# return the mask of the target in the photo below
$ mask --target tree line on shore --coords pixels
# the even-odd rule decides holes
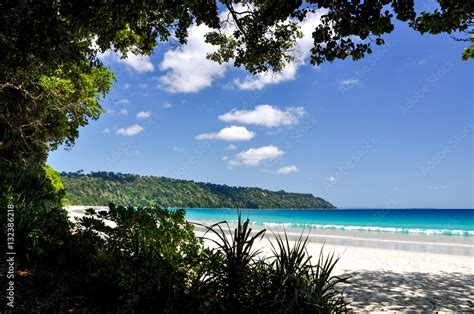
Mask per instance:
[[[273,191],[252,187],[235,187],[223,185],[151,176],[143,176],[110,172],[93,172],[86,174],[79,172],[61,172],[61,179],[65,187],[66,197],[71,205],[100,205],[104,206],[111,202],[120,204],[137,206],[156,205],[166,208],[174,207],[191,208],[312,208],[335,208],[332,204],[319,197],[315,197],[311,194],[295,193],[290,193],[283,191]]]

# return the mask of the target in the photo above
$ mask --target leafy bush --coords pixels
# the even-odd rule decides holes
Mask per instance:
[[[44,187],[51,199],[55,201],[57,205],[64,205],[65,199],[65,193],[64,186],[59,173],[47,164],[44,168],[45,176],[48,182]]]
[[[262,257],[254,244],[265,236],[265,230],[253,232],[249,220],[243,222],[239,216],[237,226],[233,231],[225,221],[208,227],[206,236],[213,235],[211,239],[218,248],[205,248],[202,239],[196,238],[193,225],[186,221],[184,209],[168,210],[157,207],[126,207],[110,204],[107,211],[87,210],[85,216],[79,219],[70,231],[61,237],[49,228],[44,235],[63,240],[63,244],[53,252],[56,260],[38,264],[32,276],[30,294],[25,288],[24,309],[31,310],[31,306],[40,311],[134,312],[181,313],[245,313],[264,312],[287,313],[327,313],[344,311],[346,306],[337,285],[347,279],[332,276],[331,273],[338,259],[331,255],[326,259],[320,252],[318,264],[313,265],[306,249],[307,238],[301,237],[292,246],[286,235],[277,237],[272,256]],[[60,225],[58,221],[49,226]],[[60,295],[56,299],[50,295]]]
[[[185,221],[185,210],[170,211],[156,207],[149,207],[137,208],[110,205],[109,210],[97,212],[92,209],[88,210],[88,215],[82,218],[76,226],[76,237],[87,243],[94,243],[95,250],[88,255],[82,257],[91,268],[85,270],[89,275],[90,298],[95,305],[115,311],[117,305],[126,309],[142,310],[164,312],[173,309],[181,308],[186,303],[187,287],[194,274],[195,264],[203,247],[194,234],[194,227]]]
[[[62,207],[63,198],[65,194],[59,175],[53,168],[39,164],[19,162],[5,162],[0,162],[0,207],[6,209],[8,205],[13,205],[15,209],[15,248],[17,260],[21,265],[27,264],[37,258],[46,258],[55,255],[61,248],[69,234],[70,226],[66,211]],[[5,210],[0,217],[0,227],[5,231],[6,217]],[[6,241],[2,241],[3,249]]]

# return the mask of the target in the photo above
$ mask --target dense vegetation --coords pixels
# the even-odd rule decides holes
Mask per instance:
[[[22,272],[27,274],[17,278],[15,311],[21,312],[146,313],[329,313],[345,311],[346,304],[339,284],[345,282],[346,278],[332,276],[331,272],[338,259],[333,256],[324,257],[320,254],[314,263],[310,255],[319,252],[307,252],[306,240],[303,236],[293,247],[285,238],[279,238],[274,248],[274,254],[266,257],[260,255],[254,244],[266,234],[263,230],[255,234],[249,227],[249,221],[240,222],[235,230],[226,230],[224,222],[208,227],[208,237],[212,232],[216,245],[213,249],[205,248],[202,239],[195,236],[194,226],[186,221],[184,210],[165,210],[158,207],[123,207],[110,204],[110,210],[97,212],[91,209],[73,227],[73,232],[61,236],[62,242],[59,248],[41,255],[35,255],[34,267]],[[104,223],[104,219],[113,222],[113,227]]]
[[[335,208],[332,204],[323,199],[310,194],[290,193],[283,191],[275,192],[258,188],[242,187],[234,187],[222,185],[150,176],[142,176],[109,172],[93,172],[89,174],[82,174],[81,172],[69,173],[62,172],[61,177],[64,184],[67,198],[71,205],[106,205],[110,202],[136,206],[157,205],[164,207],[201,208]]]
[[[437,0],[425,10],[415,10],[414,1],[379,0],[369,1],[328,1],[324,0],[296,1],[161,1],[145,0],[135,1],[101,0],[95,1],[5,0],[0,2],[0,164],[0,207],[4,209],[0,222],[3,238],[7,240],[7,208],[14,207],[15,270],[30,270],[15,278],[19,312],[64,312],[68,311],[101,312],[210,312],[214,313],[255,311],[300,312],[331,312],[344,310],[344,303],[332,285],[339,280],[329,276],[333,260],[310,266],[302,243],[291,249],[280,244],[281,252],[276,252],[273,261],[259,259],[250,250],[253,242],[247,232],[247,224],[240,225],[231,243],[222,241],[218,250],[206,251],[194,236],[181,211],[174,213],[155,207],[137,210],[111,206],[111,212],[102,215],[117,223],[117,228],[107,228],[98,220],[90,217],[71,227],[64,209],[64,190],[56,172],[45,165],[49,152],[64,144],[72,147],[79,134],[79,128],[98,118],[103,111],[101,100],[110,90],[115,77],[98,59],[99,53],[112,49],[124,58],[131,54],[151,54],[158,43],[176,39],[181,44],[186,43],[189,27],[194,24],[206,24],[211,30],[205,40],[218,46],[218,50],[207,57],[217,62],[232,62],[254,74],[270,70],[279,71],[296,57],[293,52],[296,39],[301,36],[298,24],[308,13],[323,12],[321,23],[312,31],[313,45],[310,51],[310,62],[314,64],[349,58],[357,60],[372,52],[372,45],[384,45],[383,36],[394,29],[394,19],[405,22],[417,32],[434,34],[447,33],[459,40],[472,40],[462,56],[465,61],[473,57],[473,1]],[[110,200],[135,206],[150,201],[162,206],[205,207],[331,207],[329,203],[309,195],[221,186],[156,178],[125,176],[125,180],[63,176],[71,203],[81,199],[90,204],[102,204]],[[227,23],[220,21],[221,10],[228,10]],[[4,253],[7,249],[7,242],[2,240],[0,246]],[[163,180],[164,186],[150,184],[154,180]],[[1,276],[0,285],[3,290],[6,278]],[[71,188],[72,181],[78,183],[78,189]]]
[[[248,221],[239,223],[237,229],[225,231],[220,225],[208,227],[208,234],[213,234],[218,247],[212,249],[206,248],[194,232],[194,226],[186,221],[184,210],[166,210],[156,206],[138,207],[109,206],[109,211],[88,210],[87,215],[74,224],[70,223],[63,208],[65,192],[58,173],[50,167],[29,167],[13,163],[0,166],[0,204],[4,209],[14,204],[15,222],[15,240],[12,248],[6,246],[7,241],[1,241],[1,252],[15,251],[15,298],[13,302],[15,312],[92,312],[220,313],[279,312],[283,313],[298,312],[327,313],[344,311],[346,304],[339,286],[346,279],[332,276],[331,272],[337,260],[334,256],[324,257],[320,255],[315,264],[310,261],[310,254],[316,253],[306,251],[306,241],[303,237],[293,246],[287,245],[286,239],[279,239],[272,256],[262,257],[255,249],[255,244],[265,233],[251,233]],[[14,309],[6,303],[11,301],[5,297],[0,299],[0,308],[9,312]],[[0,223],[6,240],[7,215],[0,215]],[[9,281],[3,275],[0,279],[0,288],[5,291]],[[0,263],[0,273],[7,274],[7,263]],[[124,180],[131,180],[128,176],[116,175]],[[106,218],[113,226],[103,223]]]
[[[4,162],[0,161],[0,206],[3,210],[0,220],[2,239],[0,243],[1,252],[7,252],[7,218],[6,209],[10,206],[14,205],[14,250],[16,254],[16,262],[20,267],[33,261],[35,257],[40,257],[47,253],[52,255],[62,244],[70,229],[66,211],[63,209],[64,191],[59,174],[52,168],[48,166],[39,166],[35,164],[21,164]]]

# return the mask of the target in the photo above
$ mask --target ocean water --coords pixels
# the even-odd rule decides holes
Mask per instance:
[[[356,209],[312,210],[304,209],[300,210],[268,209],[263,210],[247,209],[241,209],[240,212],[243,219],[249,218],[252,224],[268,227],[280,227],[308,229],[318,229],[377,232],[407,234],[416,234],[449,236],[474,237],[474,209]],[[235,209],[187,209],[187,220],[204,220],[236,222],[239,212]]]

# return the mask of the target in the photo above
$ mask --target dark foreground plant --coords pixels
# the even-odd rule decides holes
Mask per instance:
[[[333,252],[326,256],[323,253],[324,245],[320,250],[318,259],[316,264],[312,264],[312,258],[307,249],[309,236],[300,235],[292,246],[285,231],[283,236],[280,234],[274,234],[276,241],[276,247],[271,241],[273,257],[271,265],[274,272],[273,284],[272,288],[276,290],[272,292],[275,302],[271,305],[286,312],[291,312],[296,308],[308,312],[329,313],[346,311],[346,304],[342,292],[337,285],[347,282],[348,277],[341,277],[332,275],[335,266],[339,260]]]
[[[50,260],[46,263],[38,264],[26,281],[19,294],[23,303],[19,309],[47,312],[141,312],[176,313],[328,313],[345,311],[346,305],[338,286],[347,279],[330,275],[338,259],[333,254],[325,257],[321,251],[317,263],[313,265],[307,249],[308,237],[299,236],[293,244],[286,235],[275,235],[272,253],[266,256],[255,247],[256,242],[263,239],[266,230],[252,230],[249,219],[242,221],[240,215],[234,230],[225,221],[206,227],[204,236],[212,248],[205,248],[201,239],[196,238],[193,225],[186,221],[184,210],[169,210],[156,207],[126,207],[110,204],[108,211],[87,210],[87,214],[79,220],[65,238],[62,249],[53,253],[57,261]]]
[[[62,207],[63,198],[65,193],[59,175],[53,168],[39,164],[20,162],[11,162],[0,158],[0,206],[1,210],[0,221],[0,232],[3,236],[0,245],[1,252],[6,252],[7,234],[6,236],[7,216],[6,209],[9,207],[13,208],[14,215],[13,219],[15,239],[14,243],[15,259],[18,266],[23,268],[42,259],[53,258],[62,247],[68,235],[70,227],[66,212]]]
[[[312,263],[312,257],[307,251],[308,237],[299,236],[292,245],[287,234],[274,234],[276,245],[271,242],[272,248],[272,255],[262,257],[259,250],[254,249],[255,242],[262,239],[265,234],[265,229],[254,233],[249,226],[249,219],[243,222],[239,213],[236,229],[232,231],[227,222],[222,222],[206,227],[205,239],[217,245],[211,252],[215,257],[213,267],[209,269],[209,273],[205,285],[214,289],[215,301],[214,310],[219,309],[229,313],[261,312],[284,313],[324,313],[345,312],[347,304],[338,285],[346,282],[348,278],[331,275],[339,258],[333,253],[325,257],[321,248],[316,265]]]
[[[111,204],[108,211],[97,212],[90,210],[87,217],[82,218],[77,225],[77,236],[86,239],[94,239],[98,244],[96,253],[92,255],[89,281],[90,287],[90,298],[100,307],[114,311],[122,309],[131,309],[145,311],[170,312],[186,308],[187,299],[188,283],[193,275],[193,269],[202,248],[199,241],[195,238],[193,226],[185,221],[185,210],[168,210],[157,207],[149,207],[139,208],[116,206]]]
[[[232,231],[228,223],[224,221],[212,225],[206,228],[205,237],[209,231],[218,238],[208,237],[205,238],[217,245],[217,249],[212,252],[215,257],[214,267],[209,269],[209,276],[214,280],[209,284],[217,289],[216,294],[218,297],[219,308],[223,309],[227,312],[241,312],[251,304],[249,302],[254,294],[258,293],[251,284],[256,269],[257,259],[259,252],[253,248],[255,241],[263,237],[265,230],[252,234],[252,230],[249,226],[249,220],[246,220],[243,224],[239,213],[237,227]],[[227,230],[224,230],[221,225],[225,225]]]

